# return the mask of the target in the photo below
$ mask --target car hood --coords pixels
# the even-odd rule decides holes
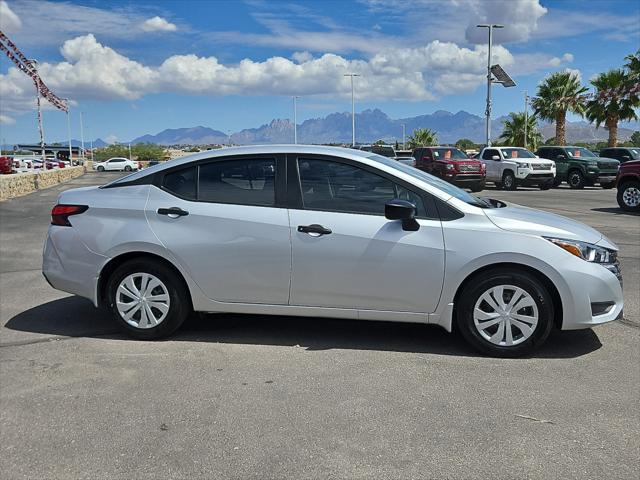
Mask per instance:
[[[595,244],[603,240],[603,235],[596,230],[584,224],[562,216],[514,204],[507,203],[507,206],[502,208],[486,209],[484,211],[490,221],[503,230],[541,236],[547,236],[564,239],[577,240]]]

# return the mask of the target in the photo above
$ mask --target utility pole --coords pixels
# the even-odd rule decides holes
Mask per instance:
[[[405,133],[406,124],[402,123],[404,124],[401,124],[402,128],[402,138],[403,150],[406,150]]]
[[[486,109],[485,113],[486,117],[486,146],[491,147],[491,118],[492,98],[491,100],[492,74],[491,70],[492,54],[493,28],[494,29],[504,28],[504,25],[496,24],[478,24],[477,28],[488,28],[489,33],[488,42],[487,74],[487,86]]]
[[[526,150],[527,148],[527,138],[528,118],[528,103],[529,99],[528,94],[526,89],[524,92],[524,134],[523,145]]]
[[[82,164],[86,163],[85,162],[85,148],[84,139],[83,118],[83,112],[81,111],[79,112],[80,126],[81,142],[82,160]]]
[[[129,154],[129,160],[132,161],[132,156],[131,145],[129,142],[128,146]]]
[[[350,73],[343,75],[350,77],[351,85],[351,92],[352,114],[352,147],[355,147],[356,143],[355,138],[355,114],[354,91],[354,77],[359,77],[359,74]]]
[[[39,131],[40,139],[40,143],[43,166],[42,172],[46,171],[46,161],[45,146],[43,126],[43,122],[41,108],[41,102],[40,87],[39,76],[36,76],[35,84],[37,95],[37,115]],[[29,64],[33,69],[33,70],[37,72],[37,64],[38,62],[34,59],[30,59]]]
[[[70,116],[70,99],[66,98],[62,100],[65,100],[67,108],[67,123],[68,137],[69,157],[69,161],[72,167],[73,166],[72,155],[71,131]]]
[[[297,96],[292,96],[293,100],[294,120],[294,144],[297,144],[297,99],[301,97]]]

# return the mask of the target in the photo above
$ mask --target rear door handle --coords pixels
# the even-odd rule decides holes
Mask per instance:
[[[185,216],[189,214],[189,212],[181,209],[182,208],[176,207],[173,207],[169,208],[158,208],[157,213],[161,215],[166,215],[171,217],[174,218],[181,216]]]
[[[312,236],[318,236],[331,234],[332,230],[318,224],[312,224],[307,226],[301,225],[297,227],[298,232],[306,233]]]

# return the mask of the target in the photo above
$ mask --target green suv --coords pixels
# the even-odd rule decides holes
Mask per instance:
[[[535,152],[538,157],[556,161],[556,174],[554,186],[558,186],[562,181],[566,181],[571,188],[580,189],[587,185],[592,185],[599,183],[602,188],[609,189],[614,187],[619,164],[617,160],[597,156],[587,148],[570,146],[545,146],[540,148]]]

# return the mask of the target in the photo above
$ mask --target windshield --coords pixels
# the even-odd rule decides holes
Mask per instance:
[[[385,146],[375,145],[371,147],[371,152],[387,157],[395,157],[395,152],[394,148],[390,146]]]
[[[447,160],[450,159],[468,159],[469,157],[463,152],[456,148],[433,148],[432,151],[434,159],[442,160],[443,159]]]
[[[536,156],[531,152],[523,148],[501,148],[504,155],[505,159],[514,158],[536,158]]]
[[[464,190],[457,187],[447,182],[411,166],[405,164],[382,156],[375,154],[367,157],[367,158],[378,162],[407,174],[415,178],[425,182],[454,197],[469,204],[483,208],[491,208],[491,205],[486,201],[472,195]]]
[[[596,156],[594,153],[587,149],[582,147],[567,147],[566,149],[567,153],[570,158],[580,158],[584,157],[591,158],[595,158]]]

